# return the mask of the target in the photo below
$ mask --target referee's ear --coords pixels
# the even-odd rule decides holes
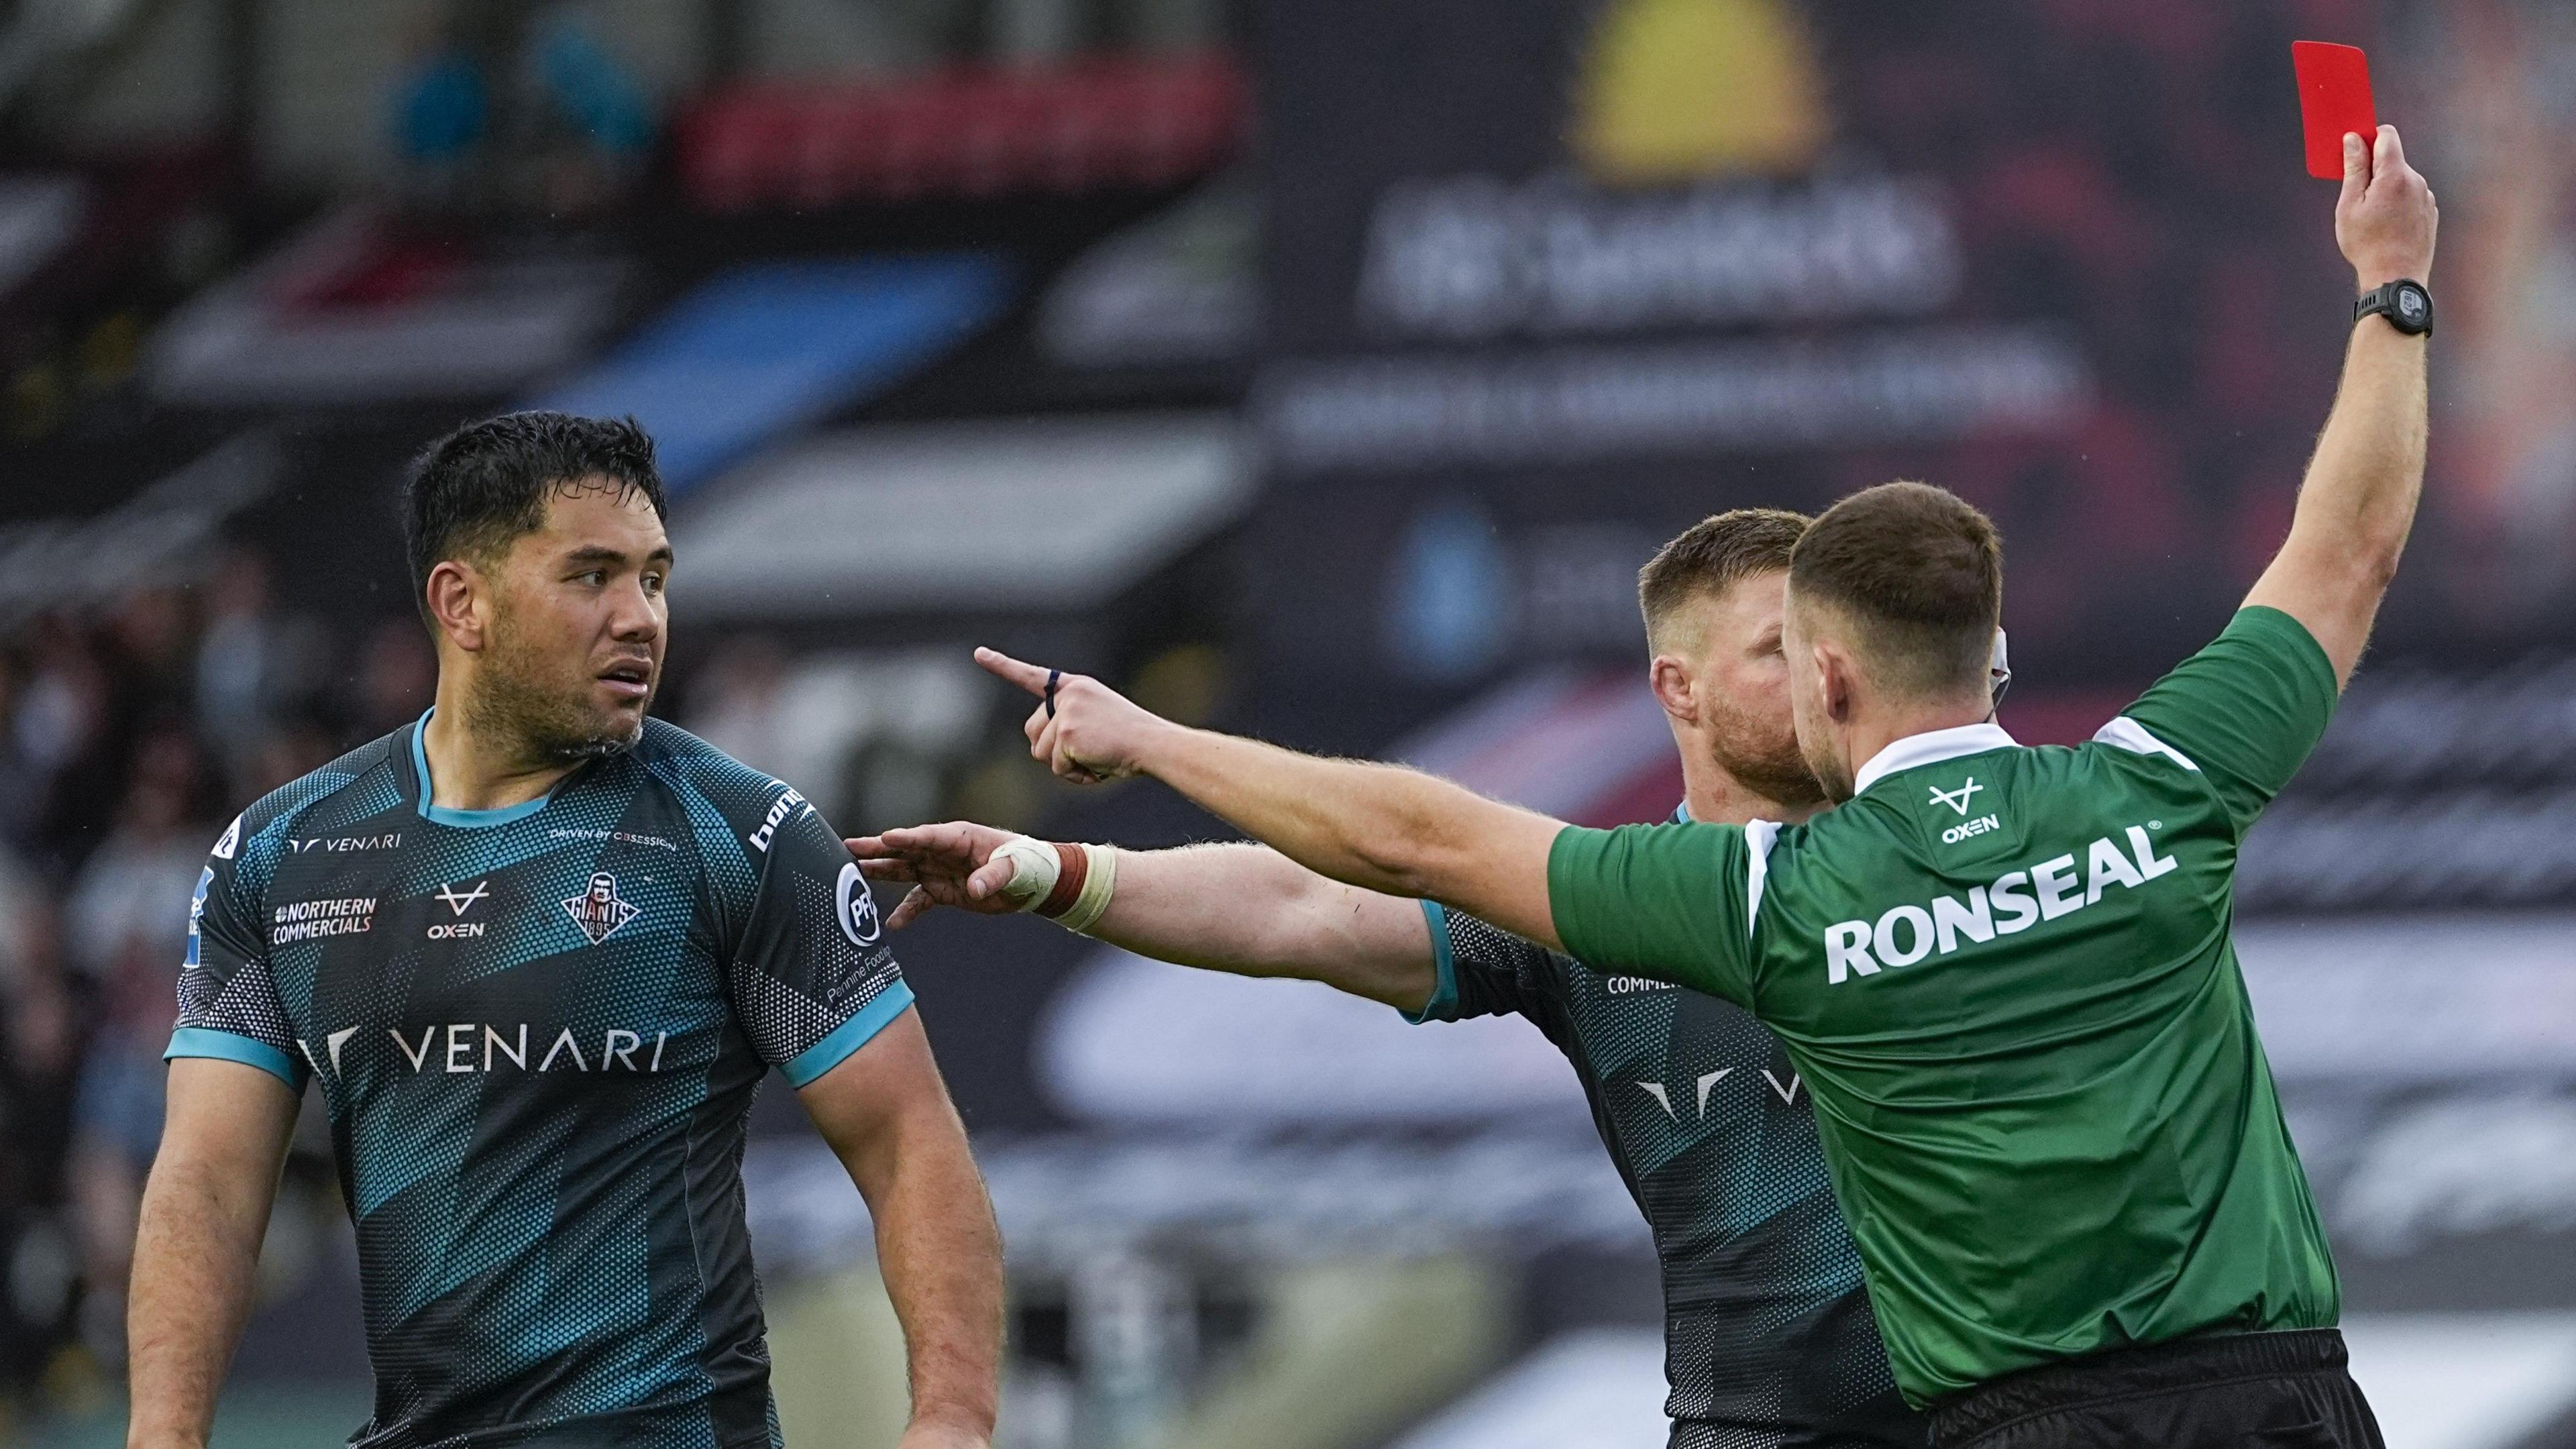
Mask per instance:
[[[1821,704],[1825,718],[1837,724],[1848,724],[1855,709],[1858,691],[1858,671],[1850,657],[1836,644],[1820,640],[1811,642]]]

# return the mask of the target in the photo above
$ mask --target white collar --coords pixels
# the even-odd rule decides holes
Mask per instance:
[[[1901,771],[2002,748],[2017,747],[2017,743],[2002,727],[1990,721],[1909,735],[1889,743],[1858,770],[1854,781],[1854,796],[1865,793],[1876,781]]]

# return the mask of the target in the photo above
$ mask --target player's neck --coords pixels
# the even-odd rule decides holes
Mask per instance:
[[[578,765],[542,757],[526,749],[521,741],[491,739],[474,729],[460,689],[450,674],[442,674],[435,708],[424,729],[422,746],[430,777],[431,803],[441,808],[461,810],[503,809],[539,798]]]
[[[1986,700],[1958,700],[1902,704],[1853,719],[1848,728],[1849,766],[1856,774],[1891,744],[1918,735],[1990,722],[1995,710]]]
[[[1740,825],[1756,818],[1790,824],[1806,821],[1822,807],[1819,803],[1788,804],[1771,799],[1743,783],[1715,761],[1696,751],[1683,755],[1684,802],[1691,819],[1702,823]]]

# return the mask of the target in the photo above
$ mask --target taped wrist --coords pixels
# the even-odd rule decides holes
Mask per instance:
[[[998,848],[994,855],[1012,861],[1013,875],[1002,893],[1019,911],[1036,913],[1076,932],[1088,932],[1106,911],[1115,887],[1116,849],[1103,845],[1048,842],[1019,835]]]

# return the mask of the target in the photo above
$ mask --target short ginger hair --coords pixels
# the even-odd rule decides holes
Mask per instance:
[[[1711,515],[1665,543],[1639,572],[1639,598],[1650,650],[1661,653],[1678,609],[1694,599],[1715,596],[1745,577],[1790,568],[1793,551],[1810,520],[1799,513],[1769,508],[1744,508]]]

